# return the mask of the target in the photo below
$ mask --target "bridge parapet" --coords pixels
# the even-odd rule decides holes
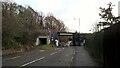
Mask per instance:
[[[76,33],[71,32],[58,32],[58,36],[72,36]]]

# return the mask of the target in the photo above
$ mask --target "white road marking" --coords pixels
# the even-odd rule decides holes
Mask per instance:
[[[58,52],[54,52],[54,53],[49,54],[52,55],[53,55],[57,53]]]
[[[40,52],[44,52],[46,50],[40,50]]]
[[[71,61],[72,63],[75,55],[75,49],[72,57],[71,60]]]
[[[17,56],[15,57],[14,57],[6,59],[6,60],[15,59],[20,57],[22,56]]]
[[[64,56],[70,56],[68,54]]]
[[[61,51],[60,49],[59,51]]]
[[[61,48],[59,48],[54,49],[57,50]]]
[[[62,49],[64,49],[63,47]]]
[[[71,63],[73,60],[73,56],[71,59]]]
[[[27,63],[20,66],[21,67],[28,65],[40,60],[44,59],[46,57],[42,57],[40,58]]]

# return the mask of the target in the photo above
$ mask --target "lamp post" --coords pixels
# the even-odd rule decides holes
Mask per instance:
[[[79,25],[79,33],[76,33],[74,37],[75,37],[74,40],[74,44],[77,45],[81,45],[81,41],[80,34],[80,18],[74,18],[75,21],[77,19],[79,23],[78,27]]]
[[[79,34],[80,32],[80,18],[74,18],[74,20],[78,19],[79,23]]]

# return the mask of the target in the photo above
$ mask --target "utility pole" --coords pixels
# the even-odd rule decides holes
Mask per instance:
[[[79,34],[80,32],[80,18],[78,19],[79,21]]]

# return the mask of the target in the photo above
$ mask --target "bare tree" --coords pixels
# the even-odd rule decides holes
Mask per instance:
[[[108,8],[103,8],[101,7],[99,8],[101,12],[100,14],[99,12],[99,16],[102,18],[99,18],[103,20],[103,21],[98,23],[98,27],[104,26],[102,27],[105,28],[105,26],[109,26],[113,25],[113,24],[118,22],[119,20],[119,18],[114,16],[112,12],[113,8],[113,6],[116,6],[114,5],[110,2],[108,5]]]

